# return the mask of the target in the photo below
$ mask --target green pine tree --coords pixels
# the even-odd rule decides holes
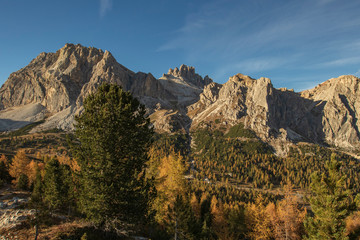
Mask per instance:
[[[153,131],[149,126],[150,122],[145,117],[145,107],[132,97],[130,93],[123,91],[118,85],[103,84],[98,88],[97,92],[88,96],[84,102],[84,112],[76,118],[75,133],[79,144],[73,144],[72,149],[80,167],[78,177],[80,194],[79,199],[79,206],[81,210],[90,220],[99,225],[105,224],[111,227],[115,227],[116,223],[133,223],[144,219],[148,210],[151,185],[147,184],[144,177],[145,164],[148,160],[147,153]]]
[[[172,206],[168,206],[167,226],[168,232],[175,237],[173,238],[178,240],[185,239],[197,239],[197,235],[199,235],[198,231],[199,229],[199,225],[193,212],[190,203],[187,199],[184,199],[181,195],[177,195],[175,201]]]
[[[9,182],[11,179],[11,177],[9,173],[8,168],[6,165],[6,163],[2,161],[0,161],[0,182],[5,183]],[[1,187],[1,183],[0,185]]]
[[[19,178],[16,186],[18,189],[27,190],[29,182],[29,180],[27,176],[28,175],[22,174],[21,174]]]
[[[36,175],[34,183],[34,185],[29,204],[30,207],[35,209],[35,213],[30,221],[31,225],[35,226],[35,240],[37,239],[39,233],[39,229],[42,224],[46,224],[49,218],[49,213],[46,208],[43,200],[44,188],[40,171],[38,167],[36,169]]]
[[[43,186],[42,179],[40,171],[40,170],[37,166],[36,170],[36,174],[33,189],[30,201],[32,205],[36,205],[43,202]]]
[[[70,187],[68,181],[69,176],[64,173],[64,167],[60,165],[59,161],[55,157],[47,162],[45,167],[44,184],[44,201],[50,211],[66,211],[69,203],[69,197]]]
[[[325,172],[321,175],[318,173],[313,174],[312,178],[311,189],[313,194],[310,198],[310,203],[314,216],[312,217],[308,217],[305,221],[305,225],[308,235],[308,239],[340,239],[348,239],[345,233],[345,218],[355,209],[355,205],[351,197],[351,192],[349,189],[345,189],[345,176],[342,176],[340,171],[341,163],[335,159],[335,155],[331,155],[331,160],[326,162],[325,168]]]

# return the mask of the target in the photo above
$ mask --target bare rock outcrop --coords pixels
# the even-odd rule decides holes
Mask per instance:
[[[322,105],[322,132],[327,143],[344,148],[360,148],[359,138],[360,140],[360,121],[358,121],[360,114],[360,79],[354,76],[346,75],[331,79],[317,86],[313,89],[301,92],[301,96]]]
[[[0,90],[0,114],[1,118],[0,123],[0,130],[9,130],[21,127],[29,123],[43,118],[48,117],[47,121],[32,131],[38,131],[51,128],[60,128],[66,130],[72,129],[75,115],[81,113],[83,100],[89,94],[95,91],[99,85],[103,82],[115,83],[123,87],[124,90],[132,92],[148,109],[150,114],[159,102],[165,108],[172,108],[171,102],[177,99],[172,93],[165,89],[161,83],[150,74],[140,73],[135,73],[118,63],[110,52],[94,48],[88,48],[80,45],[67,44],[55,53],[42,53],[27,66],[11,75]],[[33,111],[33,116],[28,116],[16,115],[14,119],[14,112],[25,112]],[[41,111],[34,110],[33,106],[37,106]]]
[[[192,67],[189,67],[185,65],[181,65],[179,70],[178,68],[173,69],[169,69],[168,73],[163,75],[159,80],[163,87],[174,95],[176,99],[172,99],[172,102],[175,107],[184,112],[186,107],[198,101],[200,93],[202,92],[205,86],[213,81],[207,76],[203,78],[194,71],[196,70]]]
[[[188,107],[189,115],[192,119],[192,128],[196,128],[200,123],[218,120],[222,124],[230,126],[242,121],[246,127],[254,130],[261,139],[271,144],[275,150],[281,151],[285,142],[296,142],[303,141],[335,146],[352,150],[360,147],[360,124],[358,120],[360,112],[360,80],[353,76],[343,76],[329,80],[313,89],[299,93],[285,89],[275,89],[268,78],[253,79],[245,75],[238,74],[230,78],[224,85],[209,84],[200,95],[200,100]]]

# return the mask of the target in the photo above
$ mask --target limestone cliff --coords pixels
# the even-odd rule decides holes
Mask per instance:
[[[303,141],[335,146],[352,150],[360,147],[360,136],[359,132],[360,124],[358,120],[360,112],[360,79],[353,76],[343,76],[329,80],[313,89],[297,93],[291,90],[283,89],[274,89],[269,78],[261,78],[256,80],[241,74],[237,74],[229,79],[229,81],[222,85],[211,84],[205,87],[198,102],[188,107],[189,115],[193,121],[192,128],[196,128],[201,122],[219,122],[225,126],[243,122],[246,127],[254,130],[261,139],[270,143],[278,152],[287,151],[283,147],[290,141],[294,142]]]
[[[172,112],[167,119],[174,119],[165,123],[164,119],[154,117],[162,115],[156,114],[152,117],[155,127],[167,132],[182,129],[189,128],[191,121],[186,115],[186,107],[199,100],[199,96],[204,86],[213,81],[208,77],[203,78],[195,72],[195,68],[184,65],[179,68],[172,69],[160,79],[156,79],[151,73],[146,74],[141,72],[135,73],[117,62],[110,52],[94,48],[88,48],[80,45],[67,44],[55,53],[42,53],[27,66],[12,74],[0,90],[0,130],[9,130],[18,128],[32,122],[47,118],[46,122],[32,131],[38,131],[51,128],[59,128],[67,130],[73,129],[74,116],[81,113],[83,100],[89,94],[95,91],[102,82],[115,83],[122,86],[124,90],[129,91],[147,107],[149,116],[160,110]]]
[[[118,83],[127,91],[129,91],[145,105],[155,129],[161,132],[188,131],[204,124],[217,125],[225,129],[240,122],[247,128],[254,130],[259,138],[269,143],[279,152],[287,152],[287,143],[303,141],[335,146],[352,150],[360,148],[360,122],[358,121],[360,112],[360,79],[353,76],[343,76],[326,81],[313,89],[297,93],[291,90],[274,88],[269,78],[254,79],[246,75],[238,74],[232,77],[224,84],[215,83],[207,76],[203,78],[191,67],[185,65],[170,70],[157,80],[151,73],[134,72],[119,64],[109,52],[94,48],[88,48],[80,45],[67,44],[55,53],[42,53],[27,66],[12,74],[0,90],[0,130],[12,130],[32,122],[45,119],[47,120],[32,131],[39,131],[52,128],[72,129],[75,115],[81,113],[83,100],[89,94],[95,91],[102,82]]]

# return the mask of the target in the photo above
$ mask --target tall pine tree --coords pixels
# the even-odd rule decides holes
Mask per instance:
[[[311,189],[313,194],[310,198],[310,203],[314,216],[312,217],[308,217],[305,222],[305,227],[308,233],[308,239],[348,239],[345,233],[345,218],[354,210],[355,206],[351,198],[351,193],[349,189],[345,189],[345,176],[342,176],[340,171],[341,163],[335,159],[335,155],[331,155],[331,160],[326,162],[325,171],[321,176],[319,173],[315,173],[312,177]]]
[[[148,160],[147,152],[149,147],[153,131],[149,126],[149,120],[145,118],[145,107],[128,92],[123,91],[121,87],[116,85],[104,84],[98,88],[97,92],[89,95],[84,102],[84,112],[76,118],[75,134],[79,143],[73,145],[74,154],[80,167],[79,176],[80,193],[79,200],[79,206],[81,210],[90,220],[99,225],[104,225],[117,229],[118,224],[135,223],[144,218],[148,210],[150,188],[144,177],[145,164]]]
[[[69,199],[71,188],[70,189],[69,179],[70,177],[67,165],[60,165],[59,161],[55,158],[54,158],[47,162],[45,167],[44,184],[44,200],[47,207],[50,211],[60,211],[64,212],[68,209],[70,202],[70,197]]]

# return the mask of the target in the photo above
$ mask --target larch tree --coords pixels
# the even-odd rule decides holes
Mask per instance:
[[[24,150],[19,150],[21,151],[18,151],[12,160],[12,162],[9,168],[9,173],[15,180],[12,182],[16,184],[17,184],[20,177],[21,176],[28,175],[28,166],[30,162],[30,160],[26,155]]]
[[[285,198],[278,203],[276,207],[276,218],[272,221],[275,226],[275,231],[276,239],[293,240],[301,239],[303,234],[303,222],[305,217],[306,211],[300,208],[300,205],[296,196],[293,192],[290,186],[288,184],[285,195]]]
[[[190,204],[193,210],[195,217],[199,220],[201,216],[200,215],[200,204],[195,192],[194,191],[191,195]]]
[[[184,165],[184,158],[178,153],[171,151],[169,155],[165,156],[160,159],[160,163],[158,167],[158,171],[157,175],[155,179],[155,185],[157,192],[157,196],[154,200],[153,207],[156,212],[155,218],[158,223],[163,224],[166,220],[167,222],[168,208],[163,206],[168,206],[172,207],[178,195],[179,196],[185,197],[187,193],[187,189],[186,182],[184,178],[185,173],[186,169]]]
[[[29,185],[33,185],[36,178],[37,169],[39,168],[37,163],[33,160],[31,160],[31,161],[28,165],[28,170],[27,175],[29,179]]]
[[[77,141],[72,147],[74,155],[79,165],[78,179],[79,185],[79,208],[90,220],[96,224],[116,230],[120,224],[136,223],[146,218],[152,191],[151,185],[146,181],[144,171],[148,158],[147,152],[149,148],[153,131],[150,127],[150,122],[145,116],[145,107],[128,92],[124,91],[118,85],[102,84],[95,93],[90,94],[84,101],[84,110],[81,115],[76,117],[75,134]]]
[[[212,229],[219,239],[227,239],[228,235],[227,223],[225,217],[224,211],[222,203],[218,201],[215,195],[213,195],[211,199],[211,204],[210,209],[211,207],[212,223]]]
[[[264,198],[260,194],[256,199],[255,204],[248,204],[246,216],[248,220],[247,222],[249,231],[248,235],[251,239],[262,240],[273,239],[274,235],[273,226],[271,220],[271,212],[274,212],[275,205],[271,203],[266,206],[264,204]]]

